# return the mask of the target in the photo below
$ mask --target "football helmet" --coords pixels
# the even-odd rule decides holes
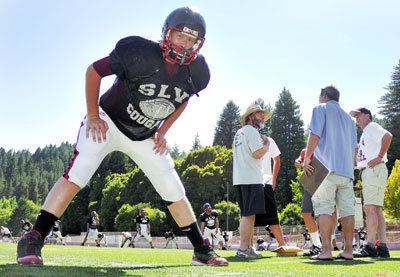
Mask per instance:
[[[97,212],[96,211],[92,211],[91,214],[92,217],[96,217],[97,216]]]
[[[187,7],[182,7],[171,12],[166,19],[163,26],[162,33],[163,40],[161,47],[163,50],[166,58],[181,65],[188,65],[194,60],[204,42],[206,29],[206,25],[203,16]],[[195,39],[194,46],[187,50],[179,46],[172,43],[171,39],[171,35],[174,30]]]

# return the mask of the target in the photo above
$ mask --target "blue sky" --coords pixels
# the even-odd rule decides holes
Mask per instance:
[[[376,0],[294,1],[229,1],[223,0],[181,1],[136,1],[132,0],[110,1],[99,0],[95,1],[78,0],[62,1],[10,1],[0,0],[0,102],[0,147],[17,150],[28,149],[32,151],[49,144],[59,144],[64,141],[74,143],[81,121],[86,113],[84,90],[86,69],[93,62],[109,54],[119,39],[131,35],[138,35],[158,39],[166,16],[175,8],[183,6],[195,7],[204,17],[207,23],[206,41],[201,51],[210,66],[211,80],[208,88],[192,99],[187,108],[170,130],[167,137],[170,147],[177,143],[181,150],[189,150],[197,132],[203,146],[212,144],[215,125],[227,101],[232,100],[244,111],[251,102],[260,97],[273,106],[283,88],[287,88],[299,105],[304,123],[308,124],[313,106],[317,105],[320,88],[328,84],[335,84],[341,93],[340,104],[347,111],[360,106],[367,106],[375,115],[378,111],[378,101],[385,92],[395,65],[399,64],[400,54],[400,1],[393,0],[381,1]],[[103,79],[101,91],[105,91],[113,81],[113,76]]]

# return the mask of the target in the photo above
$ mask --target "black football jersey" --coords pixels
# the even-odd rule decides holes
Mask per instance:
[[[98,228],[97,223],[95,217],[89,217],[87,220],[88,225],[89,223],[89,228],[92,229],[96,229]]]
[[[26,221],[22,226],[22,230],[26,231],[28,231],[26,232],[31,231],[32,227],[31,228],[30,222]]]
[[[148,216],[144,216],[140,215],[136,217],[136,223],[141,224],[148,224],[150,221]]]
[[[367,232],[363,231],[359,231],[358,233],[360,241],[361,240],[365,240],[366,238]]]
[[[205,222],[205,226],[210,229],[214,229],[216,228],[215,223],[215,221],[218,216],[218,212],[214,210],[212,210],[210,215],[209,215],[205,212],[200,215],[200,218],[201,222]]]
[[[53,228],[52,226],[52,230],[56,232],[60,230],[61,221],[60,220],[56,220],[54,223]]]
[[[208,84],[210,77],[209,69],[204,57],[199,54],[189,66],[181,66],[174,77],[169,76],[164,66],[164,60],[159,43],[141,37],[133,36],[120,40],[110,55],[110,69],[117,77],[113,85],[100,99],[100,106],[110,117],[120,131],[133,140],[143,140],[152,136],[157,130],[161,122],[166,119],[192,96],[205,88]]]

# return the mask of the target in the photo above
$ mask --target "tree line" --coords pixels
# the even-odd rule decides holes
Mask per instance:
[[[135,218],[141,208],[146,207],[152,222],[152,234],[159,235],[168,230],[173,230],[179,234],[179,230],[172,219],[164,202],[158,195],[145,175],[127,156],[120,152],[114,152],[106,157],[87,186],[82,189],[73,200],[61,218],[64,233],[78,233],[85,230],[87,218],[91,210],[96,210],[100,216],[102,228],[107,231],[135,230]],[[239,226],[240,217],[232,181],[232,144],[234,135],[239,128],[241,111],[233,101],[228,101],[221,112],[215,128],[213,146],[201,147],[198,133],[194,139],[193,146],[189,153],[181,152],[176,144],[169,150],[175,161],[177,171],[186,187],[187,195],[197,216],[202,212],[202,205],[209,201],[220,213],[220,223],[224,230],[229,223],[229,230],[234,230]],[[9,226],[13,232],[19,232],[21,219],[33,221],[48,192],[67,167],[73,156],[74,145],[66,142],[57,147],[52,145],[37,149],[34,154],[26,150],[18,151],[0,149],[0,224]],[[267,104],[260,98],[252,102],[272,111],[272,117],[260,132],[272,137],[276,141],[281,152],[281,167],[277,180],[276,197],[279,212],[283,224],[302,224],[300,213],[302,188],[298,182],[301,171],[295,169],[293,165],[301,150],[306,145],[307,133],[304,129],[299,106],[294,99],[288,89],[284,88],[274,106]],[[393,134],[392,143],[388,153],[388,164],[389,171],[396,168],[389,179],[385,199],[385,211],[395,217],[400,200],[399,164],[394,167],[395,162],[400,156],[400,64],[394,67],[391,82],[386,89],[387,93],[380,98],[380,113],[384,118],[378,121]]]

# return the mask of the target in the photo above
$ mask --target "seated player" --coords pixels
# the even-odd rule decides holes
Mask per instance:
[[[209,203],[205,203],[203,206],[204,211],[200,216],[201,224],[200,229],[202,233],[204,238],[211,238],[212,242],[214,238],[218,241],[218,245],[222,248],[220,249],[224,249],[223,240],[219,226],[218,212],[212,209],[211,205]]]
[[[172,232],[174,231],[168,231],[170,232],[166,232],[164,236],[167,241],[165,247],[163,248],[167,248],[168,245],[170,241],[174,242],[177,250],[178,249],[179,249],[178,245],[177,240],[174,233]]]
[[[268,246],[266,242],[265,242],[263,238],[259,237],[261,238],[258,238],[256,242],[257,242],[257,246],[256,250],[259,251],[267,251]]]

